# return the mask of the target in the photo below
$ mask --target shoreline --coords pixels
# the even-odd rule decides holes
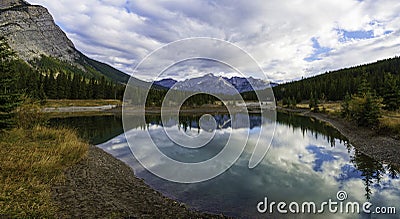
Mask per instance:
[[[353,123],[345,120],[341,118],[323,113],[316,113],[309,110],[301,109],[290,109],[279,107],[277,107],[277,111],[288,113],[294,113],[300,116],[306,116],[314,118],[327,123],[336,129],[344,136],[347,138],[354,148],[368,156],[380,162],[394,165],[400,172],[400,140],[395,139],[390,136],[379,134],[372,130],[364,127],[360,127]]]
[[[200,212],[191,209],[184,204],[167,197],[152,188],[141,179],[135,176],[134,171],[126,164],[99,148],[93,145],[89,147],[88,156],[76,165],[66,170],[64,182],[52,186],[52,196],[59,209],[57,217],[60,218],[227,218],[221,215],[210,214],[206,212]]]

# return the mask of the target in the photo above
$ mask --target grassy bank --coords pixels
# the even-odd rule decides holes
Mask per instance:
[[[52,200],[51,193],[51,187],[53,183],[63,180],[63,171],[68,167],[72,166],[87,155],[88,148],[88,144],[79,139],[74,132],[66,129],[57,130],[43,127],[36,127],[31,130],[17,129],[6,131],[0,134],[0,217],[33,218],[54,217],[57,211],[57,207]]]
[[[114,105],[122,105],[122,101],[118,100],[111,99],[111,100],[106,99],[90,100],[75,100],[67,99],[57,100],[53,100],[49,99],[49,101],[48,99],[43,107],[56,107],[54,108],[61,107],[69,107],[73,106],[78,107],[90,107],[95,106]]]

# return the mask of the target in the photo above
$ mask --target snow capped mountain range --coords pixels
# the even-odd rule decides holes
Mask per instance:
[[[236,77],[228,78],[220,76],[216,76],[210,73],[200,77],[188,79],[184,81],[177,81],[173,79],[164,79],[154,82],[154,84],[170,89],[186,91],[199,92],[211,93],[234,94],[238,92],[241,93],[256,90],[262,90],[267,88],[271,86],[273,87],[277,85],[277,84],[264,81],[259,79],[249,78]]]

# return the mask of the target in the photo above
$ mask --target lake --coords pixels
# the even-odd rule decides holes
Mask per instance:
[[[278,112],[274,138],[268,153],[259,165],[252,169],[248,169],[248,163],[252,150],[246,148],[234,165],[225,172],[214,179],[200,183],[188,184],[175,183],[164,180],[154,175],[143,168],[134,157],[127,143],[120,116],[104,116],[57,118],[50,121],[50,126],[63,126],[75,128],[81,136],[131,166],[137,176],[143,179],[149,185],[167,196],[180,201],[192,208],[208,212],[243,218],[285,217],[290,218],[399,218],[399,213],[382,215],[359,213],[330,214],[326,205],[324,213],[308,214],[280,214],[275,206],[269,207],[270,202],[299,203],[301,209],[303,202],[315,202],[318,210],[321,203],[331,200],[345,205],[349,202],[359,202],[361,207],[367,201],[373,204],[372,211],[377,207],[395,207],[400,211],[400,181],[398,173],[395,168],[389,165],[380,163],[354,149],[338,131],[324,123],[311,118],[281,113]],[[163,131],[164,128],[174,128],[167,125],[163,126],[159,115],[146,116],[146,122],[141,122],[140,118],[133,120],[132,129],[128,132],[140,142],[142,136],[149,132],[153,136],[157,136],[157,141],[162,144],[159,149],[168,156],[185,161],[200,161],[212,157],[220,151],[227,138],[226,131],[247,132],[251,133],[261,127],[268,128],[267,124],[262,124],[259,114],[250,114],[250,127],[245,130],[241,127],[231,127],[229,115],[213,115],[220,127],[216,130],[215,140],[211,141],[204,150],[183,148],[178,146],[170,141]],[[187,115],[180,118],[179,127],[184,131],[190,134],[202,132],[198,125],[199,116]],[[261,213],[257,210],[257,206],[266,199],[268,203],[267,213]],[[338,191],[345,191],[347,196],[342,200],[337,197]],[[164,165],[161,161],[153,165]],[[266,206],[261,203],[261,209]],[[273,213],[268,213],[273,208]]]

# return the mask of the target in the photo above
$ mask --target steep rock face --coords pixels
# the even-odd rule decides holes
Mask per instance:
[[[130,79],[128,75],[108,65],[89,58],[84,55],[75,48],[72,42],[61,29],[57,26],[48,10],[42,6],[32,5],[23,0],[0,0],[0,36],[4,37],[10,46],[17,54],[20,58],[28,62],[43,55],[67,62],[71,65],[77,67],[84,72],[82,75],[88,78],[94,77],[98,80],[103,76],[113,81],[124,84]],[[133,79],[139,84],[146,83],[137,79]]]
[[[75,48],[72,42],[67,37],[63,31],[56,25],[52,17],[45,7],[32,5],[22,0],[1,0],[0,7],[0,35],[6,38],[11,48],[13,48],[23,60],[28,61],[33,59],[42,55],[50,56],[56,58],[66,61],[74,61],[79,57],[79,53]]]

